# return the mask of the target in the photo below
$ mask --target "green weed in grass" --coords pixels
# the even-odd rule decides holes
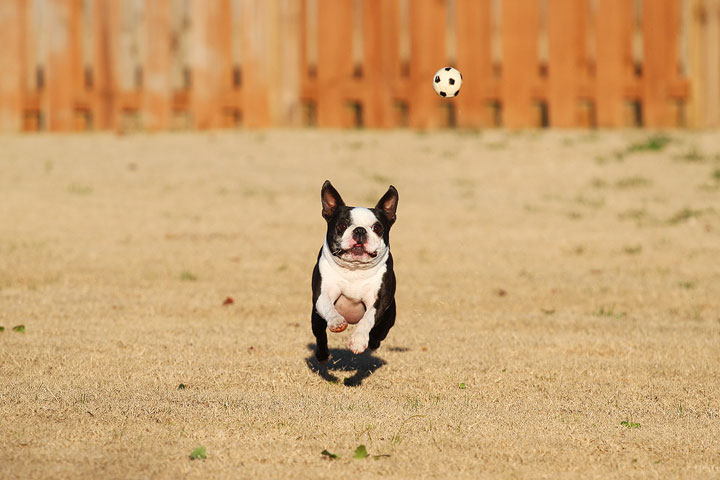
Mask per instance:
[[[712,172],[711,176],[713,180],[720,182],[720,169],[716,169]]]
[[[339,455],[332,453],[327,450],[323,450],[320,454],[332,460],[340,458]]]
[[[93,189],[91,186],[72,183],[68,188],[68,192],[72,194],[81,195],[88,195],[93,193]]]
[[[191,272],[186,270],[182,272],[181,271],[180,278],[182,281],[195,281],[197,280],[197,276]]]
[[[632,176],[619,179],[615,183],[615,187],[619,189],[637,188],[650,186],[652,184],[651,180],[644,177],[636,176]]]
[[[595,316],[613,318],[620,319],[626,316],[626,312],[616,312],[614,304],[611,306],[601,306],[594,314]]]
[[[677,212],[667,220],[667,223],[671,225],[676,225],[684,222],[693,218],[699,217],[703,214],[703,210],[698,210],[686,207],[682,209]]]
[[[689,289],[693,289],[697,286],[696,282],[690,281],[682,281],[684,282],[679,282],[678,285],[679,286],[684,289],[691,290]]]
[[[631,246],[625,246],[623,250],[627,254],[631,255],[638,254],[642,252],[642,245],[635,245]]]
[[[645,140],[640,142],[634,143],[628,146],[627,151],[629,153],[653,151],[661,151],[671,142],[671,138],[663,134],[657,134],[651,136]]]
[[[189,456],[191,460],[202,459],[206,459],[207,457],[206,447],[204,446],[199,446],[192,451]]]
[[[685,162],[696,163],[704,161],[706,157],[698,151],[696,147],[693,147],[685,153],[675,157],[676,159]]]
[[[641,425],[638,423],[626,420],[620,422],[621,425],[627,427],[625,428],[632,429],[639,428]]]
[[[25,333],[25,325],[21,325],[23,324],[15,326],[12,329],[12,331],[20,333]]]

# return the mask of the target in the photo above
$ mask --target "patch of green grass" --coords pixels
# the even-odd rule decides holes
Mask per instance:
[[[501,141],[497,141],[499,142],[492,142],[485,145],[488,150],[495,151],[503,150],[507,148],[507,142]]]
[[[622,212],[617,215],[620,220],[633,220],[638,224],[652,221],[652,217],[647,210],[643,209],[629,209],[629,210]]]
[[[702,216],[704,212],[702,210],[698,210],[686,207],[678,211],[674,215],[667,219],[667,223],[671,225],[676,225],[688,221],[688,220]]]
[[[591,187],[597,189],[602,189],[607,187],[608,185],[607,181],[603,179],[599,178],[593,178],[591,182]]]
[[[638,423],[626,420],[620,422],[621,425],[627,427],[625,428],[632,429],[639,428],[641,425]]]
[[[634,255],[638,254],[642,252],[642,245],[637,244],[639,245],[625,246],[623,250],[626,254],[630,255]]]
[[[460,383],[459,386],[460,389],[466,389],[467,387],[468,386],[464,383]]]
[[[615,305],[610,306],[601,306],[598,310],[593,313],[595,316],[613,318],[620,319],[626,316],[628,314],[625,312],[615,312]]]
[[[678,160],[691,163],[698,163],[703,161],[707,158],[703,154],[698,151],[696,147],[692,147],[691,149],[686,152],[675,157]]]
[[[638,176],[632,176],[619,179],[615,183],[615,187],[619,189],[624,189],[646,187],[652,184],[651,180],[644,177]]]
[[[25,333],[25,325],[21,325],[23,324],[12,327],[12,331],[20,333]]]
[[[697,284],[696,282],[692,281],[683,281],[678,283],[678,284],[681,288],[689,290],[692,289],[696,288]]]
[[[0,333],[3,332],[4,332],[5,328],[4,326],[0,326]]]
[[[188,457],[192,460],[201,459],[205,459],[207,458],[207,454],[206,447],[204,446],[199,446],[192,451]]]
[[[572,220],[578,220],[582,219],[582,214],[579,212],[575,211],[571,211],[566,213],[567,217]]]
[[[392,182],[390,178],[386,176],[376,173],[372,173],[368,178],[374,182],[379,183],[377,184],[385,185],[389,186]]]
[[[575,197],[574,201],[580,205],[592,208],[602,208],[605,204],[605,197],[591,197],[580,194]]]
[[[644,152],[657,152],[662,150],[671,142],[671,138],[669,136],[662,134],[655,134],[642,141],[631,144],[627,148],[627,153]]]
[[[711,174],[711,178],[716,181],[720,182],[720,169],[715,169]]]
[[[197,281],[198,277],[193,273],[189,271],[186,270],[182,272],[181,271],[180,278],[182,281]]]
[[[93,193],[93,189],[91,186],[74,183],[68,187],[68,192],[72,194],[79,195],[89,195]]]

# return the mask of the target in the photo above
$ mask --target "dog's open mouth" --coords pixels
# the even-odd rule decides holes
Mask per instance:
[[[362,256],[366,254],[372,258],[374,258],[377,256],[377,252],[367,252],[362,244],[355,244],[354,246],[347,250],[345,251],[348,252],[354,256]]]

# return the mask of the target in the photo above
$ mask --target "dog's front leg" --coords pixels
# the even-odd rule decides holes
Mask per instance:
[[[349,347],[353,353],[358,354],[362,353],[367,349],[369,340],[369,334],[375,323],[376,308],[370,307],[365,313],[358,323],[350,339]]]
[[[335,333],[344,331],[347,327],[347,323],[342,315],[335,309],[334,304],[340,294],[339,290],[336,295],[334,292],[321,292],[316,302],[316,310],[320,316],[326,320],[329,330]]]

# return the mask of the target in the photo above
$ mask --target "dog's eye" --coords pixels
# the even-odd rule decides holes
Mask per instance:
[[[383,232],[383,228],[381,224],[378,222],[372,226],[373,233],[374,232],[376,235],[381,236],[382,236]]]
[[[348,224],[344,222],[339,222],[336,227],[338,233],[340,234],[344,232],[348,227]]]

